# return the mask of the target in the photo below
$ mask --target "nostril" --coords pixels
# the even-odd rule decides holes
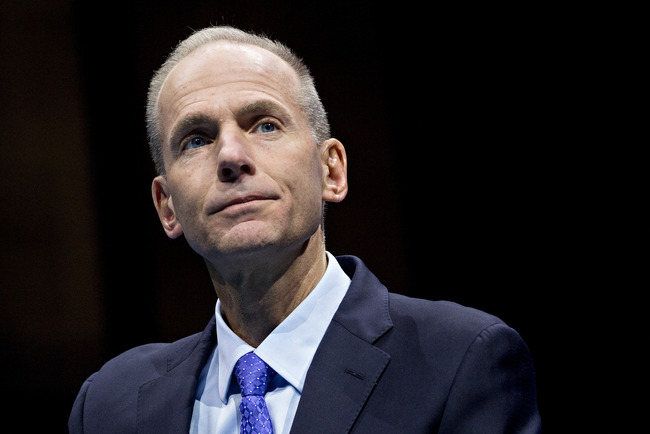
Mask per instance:
[[[254,164],[224,164],[220,167],[219,172],[219,176],[222,181],[228,182],[232,182],[238,179],[243,175],[253,175],[255,171]]]

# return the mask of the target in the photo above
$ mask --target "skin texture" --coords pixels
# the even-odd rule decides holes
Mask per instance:
[[[340,202],[347,193],[347,161],[344,147],[337,139],[330,139],[318,145],[314,143],[306,117],[296,102],[299,84],[296,74],[281,58],[259,47],[221,41],[204,45],[187,56],[171,71],[161,90],[158,103],[164,140],[163,151],[166,175],[156,177],[152,184],[153,201],[166,234],[172,239],[183,235],[194,250],[204,258],[230,328],[249,344],[256,346],[306,297],[323,275],[327,263],[322,228],[323,201]]]

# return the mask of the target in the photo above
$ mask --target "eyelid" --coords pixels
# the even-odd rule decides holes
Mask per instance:
[[[205,145],[208,145],[214,141],[208,134],[198,131],[194,131],[184,136],[179,142],[178,146],[179,154],[186,150],[188,143],[193,139],[197,137],[202,137],[205,141]]]
[[[252,124],[251,130],[254,131],[258,129],[262,125],[266,123],[272,123],[276,128],[281,130],[285,128],[281,120],[273,116],[267,115],[263,115],[265,116],[260,116],[256,118]]]

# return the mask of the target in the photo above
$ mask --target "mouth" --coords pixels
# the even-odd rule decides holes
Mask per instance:
[[[273,198],[261,195],[252,194],[254,195],[249,195],[239,196],[232,199],[224,202],[217,206],[213,212],[214,213],[218,213],[226,210],[233,209],[233,210],[245,207],[247,204],[251,204],[254,202],[273,200]]]

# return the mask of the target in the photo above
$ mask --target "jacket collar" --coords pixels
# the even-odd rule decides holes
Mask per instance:
[[[350,256],[336,257],[340,265],[352,280],[349,289],[317,350],[306,377],[305,386],[292,427],[292,432],[311,432],[316,425],[320,432],[348,432],[351,428],[390,360],[390,356],[373,344],[393,326],[388,309],[388,291],[358,258]],[[216,343],[216,327],[214,316],[203,333],[185,339],[185,345],[164,359],[154,361],[160,376],[140,386],[138,402],[138,433],[188,432],[190,425],[199,375]]]
[[[138,433],[183,432],[188,432],[190,426],[196,389],[200,372],[207,361],[212,349],[216,344],[216,330],[214,316],[203,332],[185,339],[185,343],[176,351],[164,359],[154,361],[161,375],[155,379],[141,385],[139,391],[137,414],[138,428]]]
[[[343,269],[352,279],[349,289],[330,325],[318,349],[307,374],[305,386],[293,424],[291,433],[311,432],[315,426],[320,432],[349,432],[365,403],[370,396],[390,360],[390,356],[373,344],[393,326],[389,313],[388,298],[388,291],[357,257],[336,257]]]
[[[333,320],[338,322],[358,337],[369,343],[373,343],[394,326],[389,314],[388,291],[385,286],[381,283],[359,258],[352,256],[340,256],[336,258],[345,272],[352,279],[350,287]]]

